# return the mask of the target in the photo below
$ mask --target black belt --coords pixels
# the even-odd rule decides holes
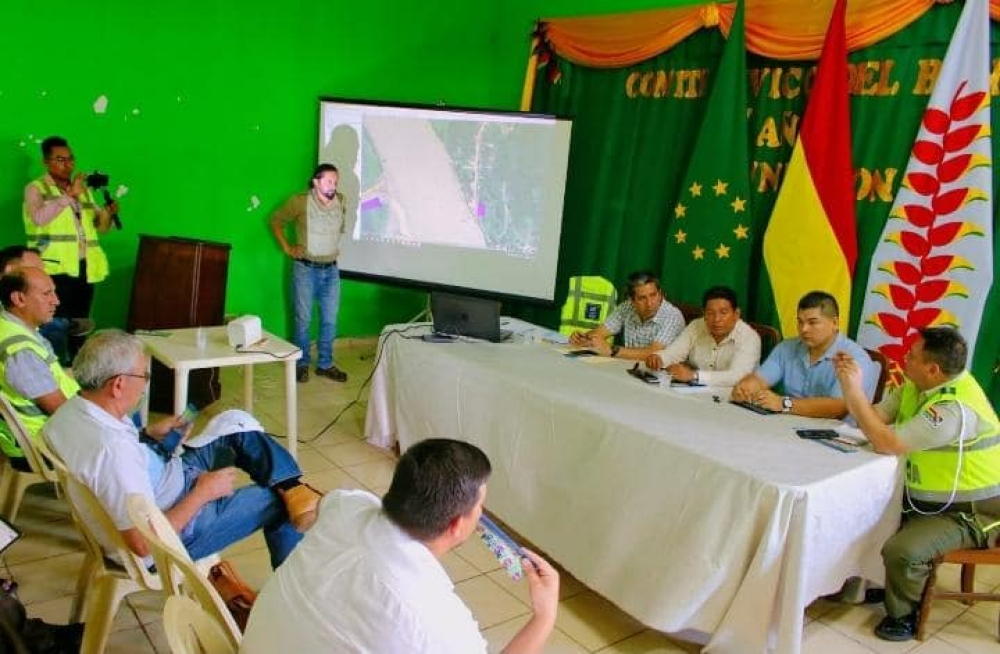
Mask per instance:
[[[295,259],[295,261],[304,265],[311,268],[325,269],[336,265],[337,261],[329,262],[317,262],[304,259]]]

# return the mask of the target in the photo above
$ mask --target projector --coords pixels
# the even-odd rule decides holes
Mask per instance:
[[[261,319],[257,316],[248,315],[237,318],[228,323],[228,337],[229,345],[236,348],[244,347],[256,344],[263,339],[262,330]]]

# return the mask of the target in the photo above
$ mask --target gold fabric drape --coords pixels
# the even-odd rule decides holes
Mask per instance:
[[[718,26],[726,36],[732,21],[735,3],[712,3],[702,5],[598,16],[542,19],[542,31],[549,47],[559,56],[578,64],[598,68],[609,68],[629,66],[662,53],[700,29]],[[832,8],[833,0],[746,0],[746,42],[748,51],[776,59],[818,59]],[[847,47],[851,51],[869,46],[905,28],[931,8],[936,0],[850,0],[847,15]],[[990,0],[990,13],[993,20],[1000,20],[1000,0]],[[945,4],[953,0],[937,0]]]

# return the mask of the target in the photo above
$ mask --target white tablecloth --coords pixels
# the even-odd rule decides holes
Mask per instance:
[[[453,437],[481,446],[493,464],[486,507],[581,580],[650,627],[707,641],[707,652],[742,654],[767,651],[789,654],[799,653],[805,606],[819,596],[837,591],[845,579],[856,574],[880,582],[884,573],[878,550],[899,525],[898,459],[865,451],[843,453],[796,437],[793,427],[829,423],[783,415],[761,416],[724,402],[728,389],[690,395],[646,384],[624,374],[625,362],[590,363],[561,356],[551,344],[430,343],[385,335],[384,350],[373,380],[365,436],[373,444],[389,448],[397,439],[403,448],[429,437]]]

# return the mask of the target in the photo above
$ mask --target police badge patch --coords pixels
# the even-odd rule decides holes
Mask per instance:
[[[939,427],[944,422],[944,416],[932,406],[928,406],[921,414],[924,419],[935,429]]]

